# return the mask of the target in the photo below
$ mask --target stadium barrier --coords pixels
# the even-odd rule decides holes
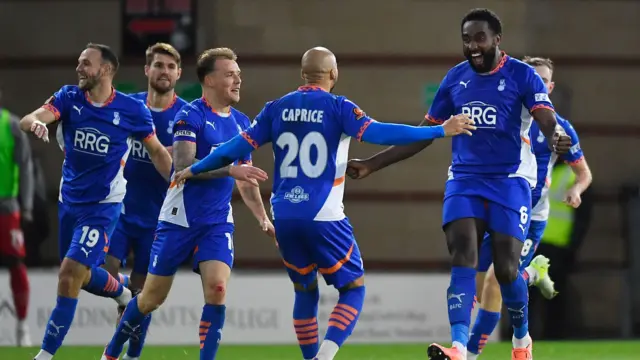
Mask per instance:
[[[373,274],[366,276],[367,296],[359,322],[349,342],[356,343],[424,343],[428,341],[450,341],[445,292],[449,283],[449,274]],[[293,290],[285,274],[262,274],[246,272],[233,274],[228,287],[227,311],[223,337],[224,344],[297,344],[292,324]],[[172,290],[165,304],[154,313],[147,343],[167,345],[198,345],[198,328],[203,302],[200,277],[190,272],[182,271],[177,274]],[[116,318],[116,308],[113,300],[100,298],[82,291],[73,324],[65,340],[65,345],[104,345],[113,335]],[[57,286],[57,268],[46,271],[33,271],[29,273],[31,284],[31,297],[28,322],[33,340],[38,344],[54,305]],[[0,291],[0,346],[11,346],[15,344],[15,314],[9,286],[3,286]],[[321,295],[318,320],[322,337],[325,331],[328,317],[336,303],[338,293],[320,281]],[[0,275],[0,284],[9,284],[8,272],[2,271]]]

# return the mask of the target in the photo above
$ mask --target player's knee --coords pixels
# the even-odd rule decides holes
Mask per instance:
[[[226,281],[222,280],[216,280],[214,281],[208,282],[205,286],[204,292],[205,296],[205,301],[209,304],[220,305],[224,304],[226,296],[227,285]]]
[[[87,274],[87,269],[80,269],[76,266],[67,263],[66,265],[64,262],[59,271],[58,278],[58,293],[63,296],[70,297],[76,297],[83,285],[85,281]]]
[[[138,307],[140,311],[145,314],[151,313],[161,306],[167,298],[167,294],[164,294],[160,292],[149,291],[143,290],[137,295]]]

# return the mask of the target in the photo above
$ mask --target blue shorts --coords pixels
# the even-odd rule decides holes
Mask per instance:
[[[310,285],[315,281],[318,271],[322,274],[327,284],[339,289],[364,275],[364,270],[361,255],[353,233],[353,229],[347,218],[339,221],[323,221],[288,219],[277,220],[277,216],[274,224],[277,236],[278,246],[289,276],[292,282],[305,285]]]
[[[108,255],[112,256],[119,260],[124,268],[130,250],[133,250],[134,256],[134,264],[132,270],[136,273],[146,275],[148,271],[151,248],[154,241],[155,230],[155,226],[151,228],[146,228],[129,221],[123,213],[118,222],[116,228],[111,239],[111,243],[109,248]]]
[[[530,263],[541,240],[547,224],[547,221],[531,221],[526,240],[524,241],[519,262],[519,270],[522,272]],[[489,234],[486,234],[481,245],[478,257],[478,272],[486,272],[493,261],[492,256],[492,251],[491,238]]]
[[[88,267],[103,263],[105,254],[109,248],[109,242],[119,217],[121,208],[121,203],[76,204],[69,204],[58,202],[59,228],[59,255],[61,262],[64,257],[72,259]]]
[[[443,227],[452,222],[464,218],[477,218],[485,221],[489,230],[511,236],[524,242],[529,227],[531,207],[531,189],[529,183],[524,179],[519,177],[490,179],[473,177],[474,178],[465,178],[448,180],[446,184],[443,208]]]
[[[220,261],[232,268],[234,255],[233,243],[234,223],[208,224],[187,228],[166,222],[160,221],[156,230],[155,239],[152,246],[148,273],[159,276],[171,276],[175,274],[180,265],[193,256],[193,271],[199,274],[199,262],[214,260]]]

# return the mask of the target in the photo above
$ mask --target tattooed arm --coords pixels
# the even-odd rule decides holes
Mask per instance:
[[[190,166],[198,160],[195,158],[196,150],[196,143],[189,141],[174,141],[172,149],[174,168],[176,172],[181,171]],[[191,179],[198,179],[203,180],[207,179],[220,178],[230,176],[230,168],[233,166],[231,165],[225,167],[196,175]]]

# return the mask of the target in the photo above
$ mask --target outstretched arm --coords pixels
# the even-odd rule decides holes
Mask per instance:
[[[424,140],[401,146],[391,146],[370,157],[365,160],[373,172],[377,171],[393,164],[407,159],[417,154],[433,143],[434,138],[428,140]],[[424,120],[417,126],[438,127],[442,127],[438,125],[439,124],[428,122]]]
[[[216,149],[211,153],[191,167],[191,172],[196,175],[209,171],[221,168],[250,153],[255,149],[241,134],[236,136]]]
[[[186,141],[175,141],[172,148],[172,152],[174,164],[174,168],[176,172],[182,171],[197,162],[195,157],[196,151],[196,145],[194,142]],[[230,176],[230,166],[226,166],[219,168],[213,169],[210,171],[203,172],[194,177],[194,179],[207,180],[205,179],[221,178]]]

